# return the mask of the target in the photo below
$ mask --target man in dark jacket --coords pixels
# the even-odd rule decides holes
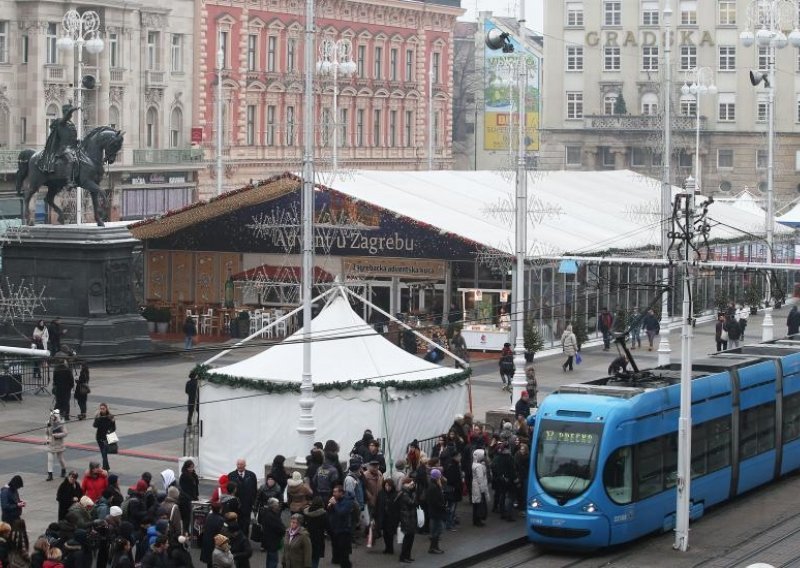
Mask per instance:
[[[800,333],[800,311],[796,305],[791,308],[791,309],[787,317],[786,326],[787,324],[787,335],[794,335]]]
[[[278,552],[286,527],[282,522],[280,516],[280,504],[278,500],[274,498],[270,498],[267,502],[266,506],[262,507],[258,514],[257,521],[262,528],[262,547],[266,552],[266,568],[277,568],[278,564]]]
[[[492,464],[492,469],[495,491],[495,501],[498,506],[502,518],[508,521],[514,521],[512,503],[516,478],[513,458],[507,445],[503,443],[499,443],[497,453],[494,458]]]
[[[222,509],[222,505],[218,502],[211,503],[211,513],[207,516],[202,535],[202,539],[200,561],[205,563],[208,568],[213,568],[212,561],[213,552],[215,547],[214,538],[216,535],[221,533],[224,527],[224,519],[220,513]]]
[[[56,407],[65,421],[70,420],[70,401],[71,393],[75,385],[74,376],[66,363],[62,361],[58,365],[53,374],[53,387]]]
[[[603,307],[598,317],[597,328],[602,335],[604,347],[603,351],[607,351],[610,349],[611,333],[614,323],[614,318],[607,308]]]
[[[199,394],[197,374],[194,370],[190,374],[185,386],[185,393],[187,396],[187,408],[188,412],[187,419],[187,425],[191,425],[193,420],[194,413],[197,412],[199,416]]]
[[[430,516],[430,544],[428,552],[431,554],[442,554],[443,552],[438,546],[447,516],[447,506],[442,487],[442,472],[438,469],[433,469],[430,474],[431,479],[426,492],[426,498],[428,506],[428,513]]]
[[[258,482],[255,473],[246,469],[246,461],[241,458],[237,460],[236,470],[229,473],[229,482],[235,482],[238,486],[237,496],[240,502],[239,516],[238,520],[239,526],[243,533],[249,537],[249,531],[250,521],[258,490]]]
[[[346,493],[340,484],[333,487],[333,494],[327,505],[328,519],[332,545],[332,564],[338,564],[342,568],[351,568],[350,555],[352,551],[352,513],[354,506],[354,501],[352,496]]]
[[[515,416],[522,416],[526,418],[530,416],[530,408],[529,395],[527,390],[523,390],[521,394],[521,398],[516,402],[515,407]]]

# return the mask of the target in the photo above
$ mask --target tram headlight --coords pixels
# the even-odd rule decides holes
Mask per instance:
[[[541,507],[541,505],[540,501],[536,498],[532,498],[529,502],[529,507],[532,508],[537,509]]]
[[[596,513],[598,510],[597,506],[594,503],[590,502],[586,504],[582,507],[582,511],[589,513]]]

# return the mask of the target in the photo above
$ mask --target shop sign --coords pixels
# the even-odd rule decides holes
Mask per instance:
[[[191,130],[191,144],[201,144],[203,140],[203,128],[193,127]]]
[[[343,258],[343,273],[352,278],[369,277],[394,277],[445,280],[446,267],[444,261],[394,258],[352,257]]]

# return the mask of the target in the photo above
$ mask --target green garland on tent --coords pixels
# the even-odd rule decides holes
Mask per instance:
[[[381,381],[365,380],[353,380],[330,383],[313,383],[313,391],[319,393],[332,391],[357,390],[363,390],[367,388],[377,388],[381,389],[392,388],[405,391],[427,391],[439,389],[467,379],[471,374],[471,369],[466,369],[444,377],[414,381],[392,380]],[[295,393],[300,393],[300,384],[293,382],[279,382],[264,380],[255,380],[242,377],[216,373],[208,365],[198,364],[193,370],[200,380],[204,380],[216,385],[262,391],[272,394]]]

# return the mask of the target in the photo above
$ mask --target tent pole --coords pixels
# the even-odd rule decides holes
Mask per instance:
[[[358,295],[344,286],[340,288],[347,293],[364,302],[391,320],[399,324],[404,328],[410,331],[420,338],[428,344],[434,346],[453,358],[453,359],[459,363],[466,369],[470,368],[469,363],[433,341],[427,337],[421,334],[394,316],[388,313],[365,298]]]
[[[390,475],[394,473],[393,468],[394,464],[394,460],[391,453],[391,446],[387,412],[388,396],[387,388],[383,387],[381,389],[381,402],[384,426],[384,430],[386,434],[386,449],[385,456],[388,456]]]
[[[204,365],[208,365],[229,353],[233,350],[243,345],[261,334],[268,329],[275,326],[280,322],[289,318],[303,309],[304,307],[300,306],[278,319],[238,342],[234,346],[215,355],[210,358],[203,363]],[[332,288],[312,299],[312,303],[316,302],[332,292],[333,288]]]

